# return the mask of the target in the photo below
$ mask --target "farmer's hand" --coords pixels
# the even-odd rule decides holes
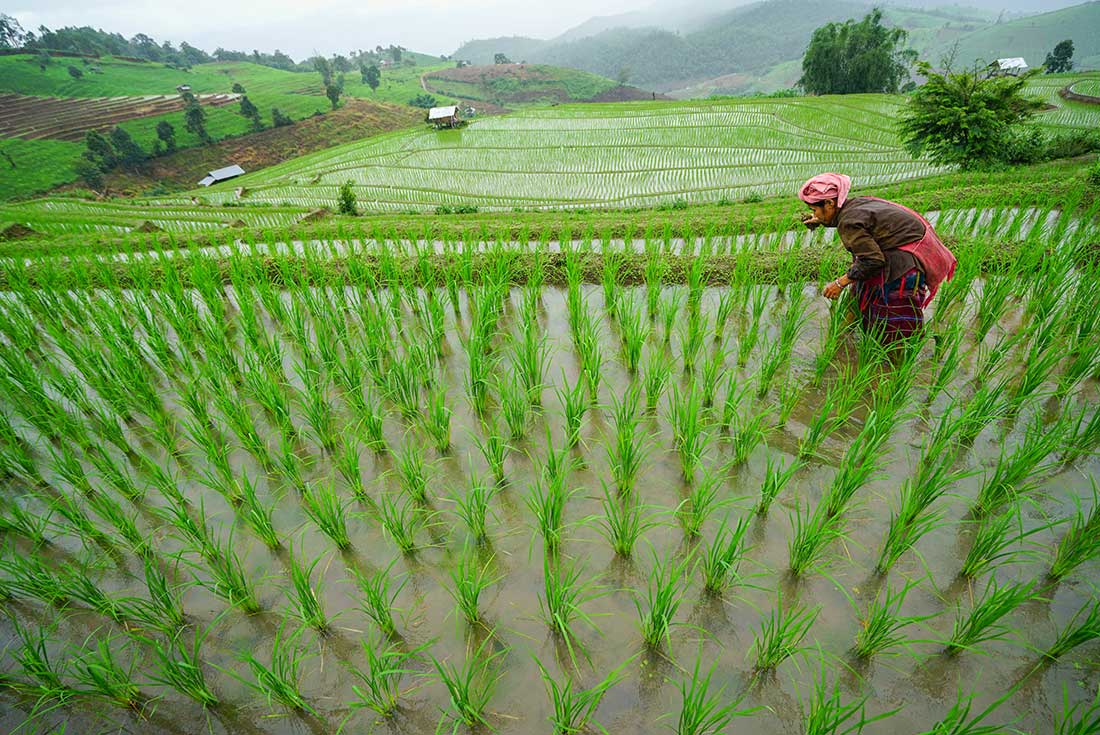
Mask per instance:
[[[818,218],[811,214],[803,216],[801,221],[807,228],[811,230],[815,229],[823,224]]]
[[[843,290],[850,282],[846,275],[845,275],[826,285],[823,291],[823,295],[827,298],[831,300],[838,298]]]

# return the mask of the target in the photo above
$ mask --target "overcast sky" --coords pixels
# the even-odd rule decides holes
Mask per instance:
[[[210,52],[220,45],[228,49],[273,51],[277,47],[298,60],[316,51],[327,54],[394,43],[413,50],[434,54],[451,53],[466,40],[504,35],[528,35],[547,39],[595,15],[607,15],[651,5],[652,0],[606,0],[598,4],[585,0],[555,0],[552,4],[523,0],[315,0],[186,0],[134,2],[130,0],[6,0],[0,11],[16,17],[26,30],[88,25],[130,37],[142,31],[159,40],[186,41]]]

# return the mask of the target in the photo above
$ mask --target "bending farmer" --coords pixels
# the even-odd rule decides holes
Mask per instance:
[[[940,284],[954,275],[956,258],[940,241],[930,224],[923,217],[907,207],[878,198],[866,196],[847,198],[852,183],[848,175],[825,173],[812,177],[800,189],[799,196],[813,211],[802,222],[812,229],[818,226],[836,227],[843,246],[853,255],[853,263],[846,273],[825,287],[824,296],[835,300],[848,285],[853,285],[864,327],[871,330],[880,330],[886,342],[909,336],[923,326],[923,310],[934,296]]]

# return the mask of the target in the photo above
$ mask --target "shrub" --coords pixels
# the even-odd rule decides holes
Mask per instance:
[[[1088,171],[1087,178],[1088,182],[1093,186],[1100,187],[1100,158],[1095,162]]]
[[[342,214],[354,216],[358,215],[356,195],[353,190],[351,181],[347,181],[340,187],[339,191],[338,212]]]

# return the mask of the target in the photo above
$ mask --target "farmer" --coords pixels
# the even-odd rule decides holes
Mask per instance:
[[[844,246],[853,256],[852,264],[846,273],[827,285],[822,295],[834,300],[850,285],[854,287],[864,328],[881,331],[884,341],[889,342],[911,335],[923,326],[923,310],[934,296],[940,284],[954,275],[956,258],[940,241],[930,224],[923,217],[907,207],[878,198],[865,196],[849,198],[851,179],[844,174],[824,173],[811,178],[799,189],[799,197],[813,212],[802,220],[810,230],[818,226],[835,227]]]

